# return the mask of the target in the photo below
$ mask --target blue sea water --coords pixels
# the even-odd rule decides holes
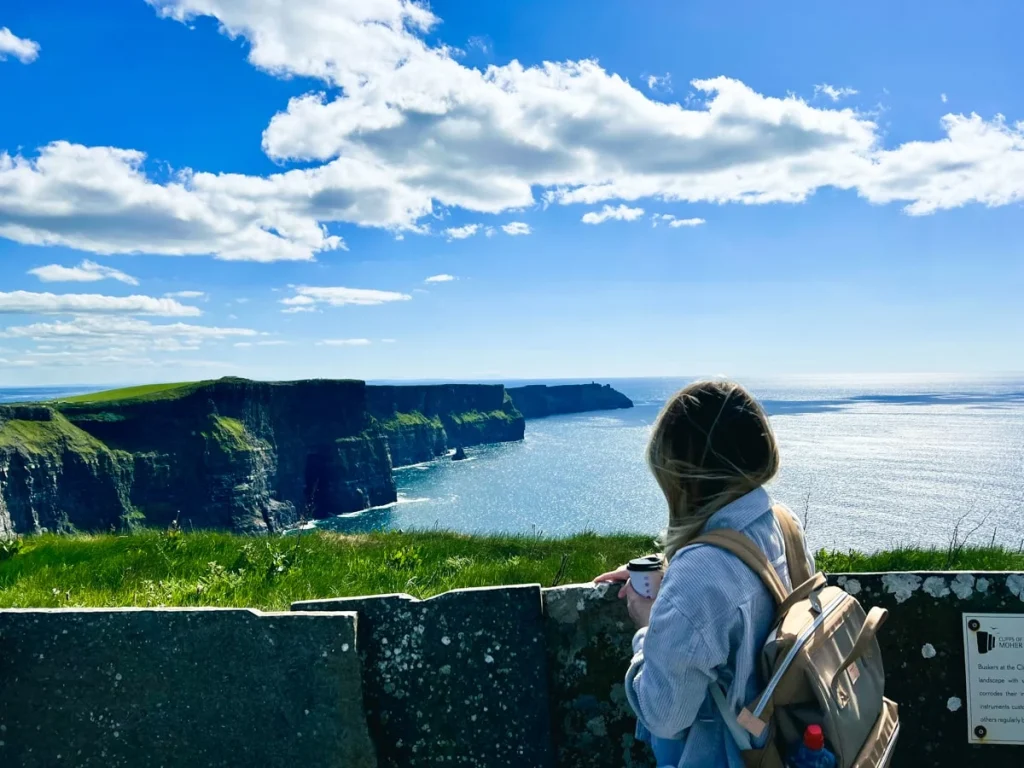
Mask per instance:
[[[971,526],[986,521],[974,538],[1019,547],[1024,536],[1024,378],[983,379],[904,377],[863,379],[823,377],[769,381],[744,381],[765,404],[782,448],[782,471],[770,490],[808,520],[808,535],[813,545],[870,551],[899,544],[945,546],[962,515]],[[667,521],[664,502],[644,463],[644,450],[660,406],[686,379],[607,380],[634,400],[635,409],[530,420],[524,442],[469,449],[467,462],[438,461],[398,470],[399,504],[327,522],[327,527],[343,530],[440,527],[467,532],[540,532],[557,536],[581,531],[658,533]]]
[[[970,528],[983,521],[974,541],[995,541],[1017,548],[1024,539],[1024,377],[974,379],[943,377],[859,378],[846,376],[744,381],[765,404],[780,442],[784,466],[771,491],[809,521],[808,534],[813,545],[871,550],[902,544],[946,545],[959,518]],[[605,380],[635,400],[635,409],[529,420],[524,442],[469,448],[467,462],[442,460],[397,470],[399,503],[318,523],[322,527],[351,532],[382,528],[443,528],[466,532],[520,532],[562,535],[581,531],[649,533],[653,538],[665,523],[664,502],[644,463],[644,448],[660,406],[686,379]],[[70,395],[71,388],[53,392],[0,390],[0,401]]]

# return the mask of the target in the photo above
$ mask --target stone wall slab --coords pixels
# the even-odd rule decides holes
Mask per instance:
[[[619,586],[585,584],[546,589],[544,595],[553,737],[555,741],[559,768],[652,768],[654,764],[648,747],[634,739],[635,719],[625,699],[624,679],[632,653],[633,622],[627,614],[624,601],[617,599]]]
[[[242,766],[324,768],[372,768],[376,763],[362,710],[360,669],[356,646],[356,616],[350,613],[310,614],[273,613],[228,609],[0,609],[0,765],[24,768],[63,766],[107,768],[205,768]]]
[[[404,595],[298,602],[291,607],[295,611],[353,611],[359,614],[359,644],[364,672],[363,684],[367,717],[381,767],[400,768],[419,766],[499,766],[543,768],[553,765],[547,698],[547,672],[540,586],[525,586],[457,590],[423,601]]]

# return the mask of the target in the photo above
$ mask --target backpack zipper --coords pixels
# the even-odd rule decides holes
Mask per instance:
[[[799,635],[787,654],[783,662],[773,675],[752,714],[759,719],[785,673],[792,664],[800,650],[814,632],[850,595],[844,592],[829,603],[804,631]]]
[[[880,761],[879,764],[882,768],[887,768],[889,763],[888,763],[896,744],[900,729],[899,721],[897,722],[895,727]]]

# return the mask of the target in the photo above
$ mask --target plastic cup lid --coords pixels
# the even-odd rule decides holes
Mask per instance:
[[[660,560],[657,556],[648,556],[631,560],[627,566],[627,570],[644,572],[653,571],[657,571],[661,569]]]

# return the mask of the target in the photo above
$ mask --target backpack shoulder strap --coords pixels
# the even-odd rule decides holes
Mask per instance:
[[[720,683],[716,681],[709,686],[711,695],[730,733],[741,752],[748,751],[752,748],[750,735],[739,723],[736,713],[732,711],[727,702],[726,696]]]
[[[772,509],[775,518],[783,533],[787,565],[791,581],[794,588],[806,582],[812,575],[808,566],[806,554],[806,547],[803,533],[790,513],[780,505],[775,505]]]
[[[782,581],[759,547],[748,537],[734,530],[717,529],[706,532],[690,542],[691,545],[700,544],[710,545],[729,552],[738,558],[758,575],[779,606],[786,600],[788,593]]]

